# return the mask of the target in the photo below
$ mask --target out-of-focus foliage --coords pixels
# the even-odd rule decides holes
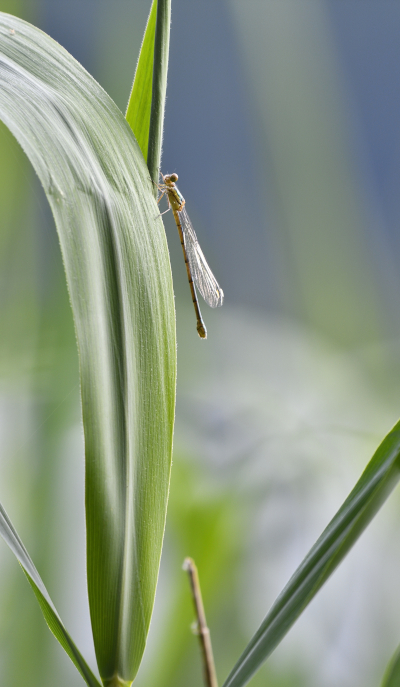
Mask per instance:
[[[343,353],[315,333],[278,319],[261,324],[257,317],[225,310],[222,316],[210,321],[215,333],[209,348],[195,359],[203,371],[203,378],[193,385],[193,370],[182,378],[178,400],[177,432],[180,461],[182,444],[194,447],[195,456],[188,464],[199,462],[203,481],[196,477],[197,491],[229,497],[241,526],[234,525],[236,566],[225,565],[217,593],[223,608],[214,621],[212,595],[206,595],[219,677],[222,682],[232,666],[234,643],[237,657],[273,601],[345,497],[395,416],[370,383],[360,353]],[[394,495],[357,545],[251,684],[322,684],[378,681],[388,654],[387,646],[396,639],[398,604],[393,595],[400,553],[389,543],[396,530],[398,506]],[[170,551],[164,567],[170,583],[160,588],[160,614],[168,628],[175,620],[173,603],[168,617],[162,595],[179,583],[178,555],[174,556],[176,571],[171,570]],[[194,667],[188,660],[177,665],[182,687],[188,680]],[[189,346],[180,363],[184,367],[194,360]],[[367,666],[364,651],[370,642],[376,648]],[[386,562],[387,586],[382,585],[382,556]],[[206,523],[206,508],[196,516],[200,526]],[[192,661],[196,661],[196,639],[192,638]],[[178,340],[186,342],[183,326],[178,331]],[[368,604],[365,596],[374,593],[375,603]],[[162,642],[163,630],[158,627],[154,633]],[[171,508],[175,499],[173,470]],[[219,546],[209,547],[209,558]],[[382,628],[378,638],[373,626]],[[187,598],[187,613],[192,609]],[[343,658],[343,643],[348,653]],[[149,677],[143,674],[143,685]]]
[[[400,680],[400,649],[398,648],[395,653],[390,662],[384,676],[381,687],[395,687],[399,684]]]

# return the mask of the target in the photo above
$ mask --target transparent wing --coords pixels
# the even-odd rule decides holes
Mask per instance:
[[[224,296],[223,292],[211,271],[200,247],[194,229],[184,206],[178,213],[181,223],[183,234],[185,247],[192,274],[193,281],[204,299],[209,306],[214,308],[222,305]]]

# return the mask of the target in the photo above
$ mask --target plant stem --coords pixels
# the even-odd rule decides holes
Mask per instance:
[[[217,679],[213,655],[209,628],[207,626],[200,586],[197,568],[194,562],[191,558],[186,558],[183,565],[183,569],[188,572],[197,621],[197,632],[201,647],[203,662],[203,669],[204,679],[206,687],[218,687]]]
[[[157,184],[159,177],[161,154],[164,115],[167,81],[168,62],[169,52],[169,40],[171,13],[171,0],[157,0],[157,12],[155,36],[153,72],[152,98],[147,159],[147,163],[152,181]],[[158,190],[156,185],[154,188],[154,195],[157,197]]]

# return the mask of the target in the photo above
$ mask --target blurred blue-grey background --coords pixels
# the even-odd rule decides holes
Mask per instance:
[[[164,215],[173,268],[178,328],[178,401],[170,507],[154,618],[138,685],[166,687],[202,684],[198,647],[189,627],[193,617],[187,582],[180,568],[186,554],[197,559],[221,683],[285,583],[344,499],[380,441],[400,415],[400,4],[395,0],[205,0],[197,2],[172,1],[172,31],[162,170],[179,173],[179,184],[205,254],[225,293],[225,305],[217,311],[202,307],[209,334],[207,342],[198,339],[178,237],[171,216]],[[56,233],[43,193],[24,155],[5,128],[0,127],[0,499],[19,531],[73,637],[94,666],[85,587],[83,477],[83,449],[75,339]],[[398,536],[399,496],[395,493],[366,533],[251,684],[275,687],[369,687],[377,684],[400,638],[399,547]],[[38,25],[75,56],[125,111],[151,0],[0,0],[0,8]],[[77,687],[84,684],[47,629],[26,580],[6,546],[0,543],[0,672],[2,686]]]

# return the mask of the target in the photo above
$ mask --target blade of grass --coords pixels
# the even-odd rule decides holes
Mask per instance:
[[[370,461],[361,477],[348,497],[296,571],[270,610],[260,627],[247,646],[222,687],[243,687],[280,642],[302,612],[335,569],[367,526],[400,479],[400,421],[385,438]]]
[[[44,584],[29,555],[1,504],[0,505],[0,533],[3,538],[18,560],[34,592],[46,621],[50,629],[70,658],[78,670],[89,687],[100,687],[100,683],[95,677],[65,628],[44,585]]]
[[[109,687],[126,686],[134,680],[144,650],[154,599],[164,530],[171,460],[176,366],[174,306],[171,273],[165,235],[142,153],[123,115],[104,91],[64,49],[42,32],[17,18],[0,13],[0,116],[23,147],[38,174],[52,209],[60,240],[76,330],[79,354],[86,463],[86,503],[88,591],[96,656],[103,683]]]
[[[154,47],[156,27],[157,11],[157,0],[153,0],[139,56],[132,88],[125,117],[134,133],[145,160],[147,163],[151,112],[154,56]]]
[[[158,182],[159,176],[161,156],[167,81],[169,46],[169,40],[171,16],[171,0],[158,0],[154,53],[154,61],[152,97],[147,163],[151,178],[154,183]],[[157,187],[154,185],[154,190],[155,198],[157,195]]]
[[[381,687],[399,687],[400,683],[400,646],[399,646],[390,661],[384,675],[381,685]]]
[[[155,184],[159,181],[164,115],[167,81],[170,24],[171,18],[171,0],[153,0],[136,70],[134,81],[126,113],[126,117],[138,141],[144,157],[147,163],[151,178]],[[154,184],[154,195],[157,196],[157,188]]]

